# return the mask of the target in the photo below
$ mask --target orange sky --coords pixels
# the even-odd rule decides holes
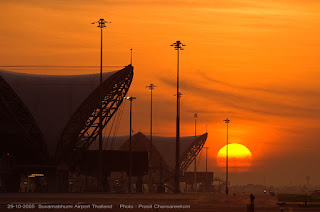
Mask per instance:
[[[104,65],[127,65],[130,60],[130,48],[134,48],[133,63],[136,74],[129,94],[138,97],[134,104],[134,130],[149,133],[149,92],[144,86],[153,83],[159,86],[154,92],[154,132],[158,135],[175,136],[175,107],[176,53],[169,45],[178,39],[187,45],[181,56],[182,121],[182,135],[193,135],[193,113],[198,112],[198,133],[205,133],[205,123],[208,123],[208,143],[210,155],[209,170],[216,172],[220,176],[224,176],[223,170],[219,170],[216,163],[216,154],[225,143],[225,125],[223,121],[228,116],[230,120],[230,142],[240,143],[248,147],[253,155],[253,167],[241,176],[231,175],[231,184],[241,183],[294,184],[304,183],[307,175],[311,176],[311,182],[320,184],[320,172],[318,168],[320,106],[320,86],[318,82],[320,75],[319,49],[320,45],[320,2],[315,0],[304,1],[300,0],[259,1],[253,0],[183,0],[162,1],[158,0],[120,0],[116,1],[76,0],[65,1],[59,0],[42,1],[38,0],[1,0],[0,27],[0,65],[99,65],[99,29],[89,23],[102,18],[112,22],[104,31]],[[100,70],[76,71],[40,71],[36,73],[65,74],[91,73]],[[128,130],[127,114],[125,113],[119,134],[125,134]],[[24,72],[36,72],[33,70],[24,70]],[[202,167],[205,159],[200,159]]]

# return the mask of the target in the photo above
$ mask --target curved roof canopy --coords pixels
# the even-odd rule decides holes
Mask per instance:
[[[152,149],[154,153],[152,157],[152,161],[156,161],[159,166],[159,160],[163,159],[163,161],[172,171],[175,167],[175,153],[176,137],[171,137],[153,136]],[[199,153],[203,147],[208,137],[208,132],[201,135],[197,135],[196,140],[194,136],[180,137],[180,169],[185,170]],[[115,142],[112,141],[108,143],[108,139],[109,138],[105,137],[103,142],[106,149],[115,150],[124,150],[129,148],[129,135],[122,136],[115,137]],[[145,150],[149,151],[150,147],[150,142],[149,137],[140,132],[132,135],[132,149],[137,150]],[[90,149],[98,149],[98,145],[92,145]],[[112,145],[109,143],[113,143]]]
[[[0,77],[8,84],[24,105],[29,111],[31,116],[43,135],[49,154],[52,155],[56,152],[57,143],[61,138],[66,127],[71,124],[70,121],[81,106],[86,105],[88,110],[85,114],[88,116],[95,110],[96,105],[99,100],[101,101],[103,97],[98,95],[95,99],[91,96],[98,94],[94,92],[100,89],[100,74],[74,75],[46,75],[18,73],[0,70]],[[123,69],[115,72],[103,73],[103,82],[104,96],[118,83],[119,78],[129,76],[131,84],[133,73],[133,68],[130,64]],[[93,101],[91,107],[89,100]],[[83,117],[87,120],[89,117]],[[80,124],[84,125],[85,121]]]

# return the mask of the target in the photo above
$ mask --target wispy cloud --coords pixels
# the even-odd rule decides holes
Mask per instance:
[[[312,118],[320,118],[320,101],[318,102],[318,108],[316,104],[312,107],[304,105],[304,101],[297,105],[298,104],[292,104],[284,99],[283,101],[275,100],[269,97],[268,99],[264,98],[264,93],[287,96],[285,95],[291,95],[297,99],[297,103],[305,94],[309,93],[305,91],[285,89],[287,91],[283,91],[280,89],[272,89],[261,87],[247,87],[232,85],[232,84],[217,80],[212,80],[211,84],[205,83],[209,86],[203,86],[203,84],[196,84],[195,82],[185,81],[181,83],[181,88],[189,92],[221,105],[225,107],[230,107],[236,110],[246,111],[252,113],[263,116],[295,117]],[[176,86],[175,81],[168,78],[161,77],[160,80],[168,85],[172,87]],[[242,92],[234,92],[219,88],[219,85],[227,86],[237,91],[242,90]],[[308,95],[314,98],[318,95],[318,91],[311,91]],[[206,78],[209,82],[210,79]]]

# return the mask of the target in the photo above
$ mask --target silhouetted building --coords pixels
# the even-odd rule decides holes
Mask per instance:
[[[49,75],[18,73],[0,70],[0,151],[1,155],[0,172],[0,180],[3,191],[17,191],[21,188],[32,191],[68,191],[68,187],[76,182],[69,182],[70,175],[73,179],[74,172],[81,175],[81,180],[97,176],[97,170],[89,166],[97,161],[97,148],[93,145],[98,135],[99,103],[103,103],[103,126],[104,128],[120,106],[131,84],[133,77],[133,67],[130,65],[118,71],[103,74],[102,93],[99,83],[100,74],[74,75]],[[169,187],[173,184],[173,175],[175,167],[175,138],[153,136],[151,167],[147,166],[148,153],[150,141],[143,133],[137,133],[132,138],[134,157],[133,165],[134,169],[133,174],[140,178],[147,173],[148,168],[153,170],[152,181],[155,185],[165,185]],[[121,141],[115,142],[113,148],[106,148],[103,154],[104,166],[104,172],[108,177],[112,171],[128,172],[128,164],[125,159],[128,155],[128,136]],[[180,168],[181,175],[185,171],[200,151],[207,138],[207,132],[194,140],[194,136],[181,138],[180,159],[181,163]],[[120,158],[124,160],[114,164],[109,163],[113,160],[119,160]],[[44,185],[41,179],[45,177],[47,185]],[[33,183],[35,188],[30,188],[29,183]]]
[[[13,176],[22,175],[27,176],[33,172],[47,172],[47,176],[52,176],[50,181],[55,181],[55,175],[62,181],[64,185],[68,183],[66,177],[66,173],[69,169],[74,167],[78,160],[79,152],[85,152],[94,141],[98,135],[97,125],[99,109],[99,105],[102,101],[103,107],[103,128],[115,113],[121,104],[131,84],[133,76],[133,67],[130,65],[118,71],[103,74],[103,78],[102,89],[99,84],[100,74],[74,75],[46,75],[19,73],[0,70],[0,135],[1,139],[0,146],[0,151],[1,155],[10,155],[14,158],[16,165],[15,171],[10,173]],[[1,174],[1,183],[6,185],[4,174]],[[55,166],[60,171],[55,174]],[[0,172],[4,168],[0,167]],[[12,190],[18,190],[17,187]],[[77,154],[73,153],[77,150]]]
[[[173,189],[174,182],[175,156],[175,137],[169,137],[153,136],[153,139],[151,164],[149,168],[152,172],[152,183],[154,186],[159,185],[157,186],[165,185],[168,189]],[[180,144],[180,171],[182,178],[186,170],[200,151],[206,141],[207,137],[207,133],[204,134],[199,136],[198,135],[195,141],[194,136],[186,137],[181,137]],[[132,150],[148,151],[150,148],[150,141],[147,136],[140,132],[132,136]],[[121,138],[115,143],[117,143],[114,147],[114,149],[127,150],[129,149],[129,141],[126,136]],[[150,178],[144,178],[144,183],[147,184],[149,179]],[[208,181],[210,178],[209,173],[208,175]]]

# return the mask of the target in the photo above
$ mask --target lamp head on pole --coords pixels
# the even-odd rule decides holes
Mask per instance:
[[[198,117],[197,113],[195,113],[194,116],[195,119],[199,118]]]
[[[183,95],[180,91],[178,94],[179,98]],[[174,94],[174,96],[177,96],[177,94]]]
[[[230,121],[228,118],[225,120],[224,120],[226,124],[227,122],[227,125]]]
[[[101,28],[101,29],[105,27],[106,27],[106,23],[110,23],[112,22],[108,22],[103,19],[100,19],[100,20],[96,22],[92,22],[91,24],[95,24],[98,23],[98,26],[97,27]]]
[[[153,84],[151,84],[145,87],[149,89],[149,91],[153,91],[151,90],[155,89],[155,87],[159,87]]]
[[[170,45],[170,46],[174,46],[175,50],[180,50],[178,49],[183,50],[185,50],[181,47],[183,46],[187,46],[184,44],[180,42],[182,41],[176,41],[176,42]]]
[[[133,100],[137,98],[135,97],[124,97],[124,99],[132,101]]]

